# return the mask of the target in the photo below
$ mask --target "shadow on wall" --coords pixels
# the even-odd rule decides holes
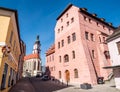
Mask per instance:
[[[54,82],[54,83],[66,86],[70,86],[69,83],[70,77],[69,79],[70,76],[68,75],[70,75],[68,70],[66,70],[66,84],[65,82],[64,84],[62,79],[57,79],[53,76],[51,76],[51,74],[49,66],[47,66],[44,74],[42,75],[48,75],[52,82]]]
[[[113,70],[114,74],[115,79],[116,78],[120,78],[120,69],[115,69]]]
[[[45,71],[44,75],[48,75],[50,78],[51,74],[50,69],[48,65],[45,70]]]

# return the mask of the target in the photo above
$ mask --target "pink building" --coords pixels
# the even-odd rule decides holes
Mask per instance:
[[[79,8],[71,4],[69,5],[68,5],[66,9],[58,16],[57,21],[55,28],[55,41],[54,45],[49,48],[46,52],[46,67],[49,67],[50,75],[55,77],[57,79],[64,82],[65,84],[67,80],[70,84],[80,84],[84,83],[97,84],[97,78],[100,77],[104,77],[105,80],[107,80],[112,71],[103,69],[103,67],[111,65],[110,57],[109,54],[108,47],[106,43],[106,38],[113,33],[113,32],[115,28],[111,25],[113,24],[105,22],[105,19],[101,18],[98,18],[96,14],[91,14],[84,8]]]

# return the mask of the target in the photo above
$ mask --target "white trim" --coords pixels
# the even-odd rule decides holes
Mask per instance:
[[[5,42],[0,42],[0,46],[5,46],[6,45]]]

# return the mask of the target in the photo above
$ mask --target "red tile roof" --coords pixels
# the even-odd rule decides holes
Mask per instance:
[[[39,58],[40,58],[39,55],[40,54],[28,54],[30,55],[26,55],[24,58],[24,60],[32,59]]]
[[[46,52],[46,56],[47,56],[54,53],[55,51],[55,45],[53,44]]]

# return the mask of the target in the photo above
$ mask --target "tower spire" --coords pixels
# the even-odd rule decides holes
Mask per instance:
[[[40,45],[39,35],[37,35],[36,40],[33,47],[33,53],[35,53],[38,54],[36,53],[40,54],[40,49],[41,43]]]

